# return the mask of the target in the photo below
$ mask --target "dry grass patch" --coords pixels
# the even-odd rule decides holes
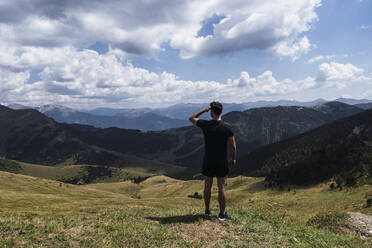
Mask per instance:
[[[241,237],[236,236],[231,232],[233,223],[229,222],[219,222],[206,220],[196,224],[178,224],[172,227],[172,230],[181,235],[183,239],[193,245],[198,245],[203,244],[208,245],[205,247],[214,247],[218,245],[227,241],[231,241],[235,240],[236,241],[241,239]]]
[[[0,247],[156,247],[370,247],[370,242],[350,235],[340,234],[306,225],[308,219],[327,208],[343,212],[346,208],[370,214],[371,208],[365,208],[365,198],[369,197],[372,187],[366,186],[339,191],[330,191],[328,185],[324,184],[311,187],[297,188],[296,192],[276,189],[262,189],[262,179],[241,177],[228,179],[228,212],[233,218],[232,222],[219,222],[215,216],[210,219],[203,218],[204,205],[202,200],[188,198],[187,195],[197,192],[202,192],[203,182],[199,180],[187,181],[174,180],[167,177],[154,177],[138,184],[128,182],[99,184],[83,186],[74,186],[53,181],[0,172]],[[212,196],[212,213],[217,213],[217,193],[214,189]],[[136,190],[142,199],[133,199],[130,194]]]

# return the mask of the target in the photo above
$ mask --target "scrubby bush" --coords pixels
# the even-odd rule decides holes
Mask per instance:
[[[325,212],[319,213],[308,220],[307,223],[309,225],[317,228],[322,229],[328,230],[335,233],[341,233],[343,232],[342,228],[346,226],[347,218],[348,218],[348,214],[340,212],[330,211],[329,212]]]
[[[19,172],[22,169],[19,163],[2,158],[0,158],[0,171],[4,171],[8,172],[15,173]]]
[[[336,188],[334,183],[331,183],[330,186],[330,190],[334,190]]]
[[[372,204],[372,198],[368,198],[370,199],[367,199],[366,203],[367,203],[366,207],[370,207]]]

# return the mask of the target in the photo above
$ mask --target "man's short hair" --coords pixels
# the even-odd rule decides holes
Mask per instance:
[[[211,102],[210,105],[212,111],[217,115],[221,115],[223,108],[222,104],[219,102],[213,101],[215,102]]]

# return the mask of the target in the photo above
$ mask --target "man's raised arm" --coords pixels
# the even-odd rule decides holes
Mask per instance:
[[[208,106],[208,107],[200,111],[195,113],[189,117],[189,121],[194,125],[196,126],[197,121],[199,120],[198,117],[202,114],[209,111],[210,110],[210,106]]]
[[[236,164],[236,144],[234,136],[230,136],[228,139],[229,143],[230,154],[231,158],[230,159],[229,164],[231,168],[235,166]]]

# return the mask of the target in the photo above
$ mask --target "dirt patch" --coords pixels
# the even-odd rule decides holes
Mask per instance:
[[[174,231],[182,236],[184,240],[193,244],[208,244],[207,248],[208,247],[214,247],[219,244],[223,243],[227,241],[234,241],[232,240],[238,241],[240,237],[236,237],[231,233],[232,223],[230,222],[216,222],[207,220],[194,224],[180,224],[173,227]]]
[[[348,225],[346,229],[346,231],[353,233],[361,237],[366,238],[372,238],[372,216],[369,216],[364,214],[353,212],[348,212],[349,216],[348,221]]]

